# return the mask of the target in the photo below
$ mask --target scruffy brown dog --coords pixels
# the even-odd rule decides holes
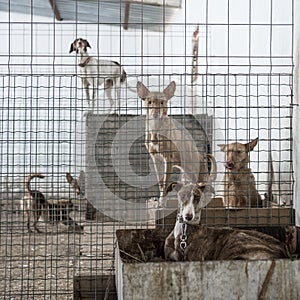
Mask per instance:
[[[226,172],[223,179],[224,187],[224,193],[223,198],[224,206],[229,208],[240,207],[262,207],[262,199],[256,189],[255,179],[251,170],[248,166],[249,162],[249,152],[252,151],[257,144],[259,138],[257,138],[245,144],[239,143],[222,144],[218,145],[221,151],[225,152],[225,164]]]

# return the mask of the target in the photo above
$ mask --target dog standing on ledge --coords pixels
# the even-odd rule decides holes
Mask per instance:
[[[112,94],[112,89],[115,85],[116,89],[116,95],[118,102],[118,106],[120,106],[120,84],[126,81],[126,73],[122,66],[118,62],[107,60],[100,59],[99,60],[88,54],[87,48],[91,48],[89,43],[86,39],[78,38],[71,43],[69,54],[75,51],[78,56],[78,73],[82,80],[83,85],[85,90],[86,96],[88,103],[89,109],[94,110],[94,104],[96,97],[96,91],[99,85],[104,84],[104,88],[106,92],[106,95],[110,102],[110,106],[112,110],[114,104]],[[92,88],[92,98],[90,97],[90,93],[89,89],[90,85]]]
[[[226,172],[223,179],[224,189],[223,201],[225,207],[229,208],[240,207],[262,207],[262,199],[256,189],[255,179],[251,170],[248,166],[249,162],[249,152],[252,151],[258,142],[258,138],[257,138],[245,144],[239,143],[222,144],[218,145],[221,151],[225,152],[225,164]]]
[[[188,131],[178,124],[172,118],[168,116],[168,101],[174,96],[176,85],[173,80],[162,92],[151,92],[140,82],[137,83],[137,91],[138,95],[144,102],[146,110],[146,134],[145,145],[153,161],[159,184],[160,196],[158,206],[164,207],[167,193],[167,189],[174,166],[181,170],[182,182],[190,182],[194,183],[201,182],[205,183],[208,179],[209,174],[208,169],[208,161],[199,153],[196,145]]]

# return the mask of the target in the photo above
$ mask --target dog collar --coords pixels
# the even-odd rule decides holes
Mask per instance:
[[[186,232],[187,228],[187,225],[184,221],[182,224],[182,232],[180,244],[181,251],[182,249],[183,253],[187,245],[186,240],[187,240],[187,236]]]
[[[91,58],[89,55],[83,62],[78,64],[79,67],[84,67],[88,64],[91,59]]]
[[[187,232],[187,224],[188,223],[184,222],[183,217],[182,215],[178,213],[177,216],[177,220],[181,225],[181,232],[180,245],[181,251],[182,249],[183,253],[187,245],[186,243],[187,237],[186,230]]]

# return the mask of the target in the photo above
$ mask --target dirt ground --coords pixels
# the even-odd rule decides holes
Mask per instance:
[[[22,212],[17,212],[6,205],[2,205],[0,217],[0,299],[10,300],[25,299],[73,299],[73,279],[75,274],[82,270],[88,274],[90,270],[91,261],[97,257],[101,260],[105,259],[108,270],[113,256],[112,250],[113,240],[113,226],[109,226],[110,230],[103,230],[101,224],[94,222],[88,223],[84,221],[85,210],[73,212],[71,216],[78,222],[85,227],[83,234],[77,233],[69,229],[64,224],[51,225],[42,221],[38,223],[38,226],[44,233],[28,233]],[[103,232],[107,232],[105,241]],[[103,262],[99,267],[103,269]],[[102,245],[106,243],[105,247]]]
[[[115,233],[117,229],[136,228],[136,226],[128,226],[123,223],[111,222],[105,222],[100,219],[96,221],[85,221],[86,203],[81,203],[77,211],[71,213],[71,217],[78,223],[84,226],[84,233],[80,234],[70,230],[64,224],[52,225],[42,221],[37,224],[43,233],[28,233],[23,213],[9,203],[2,203],[0,217],[0,300],[35,299],[73,299],[74,277],[79,276],[109,275],[113,274],[113,254],[116,238]]]

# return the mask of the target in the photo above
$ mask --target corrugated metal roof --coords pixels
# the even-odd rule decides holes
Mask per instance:
[[[49,0],[34,0],[30,1],[26,0],[0,0],[0,11],[9,11],[13,13],[19,13],[36,15],[41,16],[52,17],[54,16]]]
[[[0,10],[49,17],[56,18],[57,20],[107,24],[112,25],[121,25],[125,28],[144,28],[149,30],[162,31],[167,24],[170,23],[171,19],[181,6],[181,0],[92,0],[34,0],[30,1],[26,0],[0,0]]]

